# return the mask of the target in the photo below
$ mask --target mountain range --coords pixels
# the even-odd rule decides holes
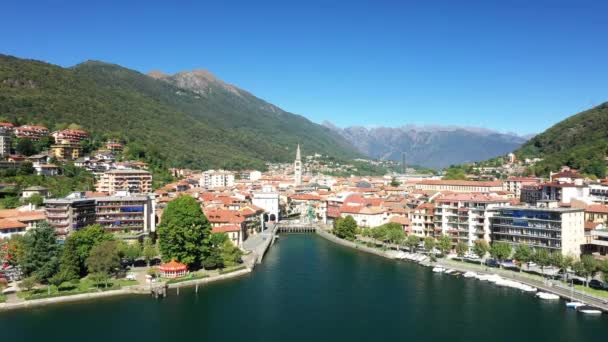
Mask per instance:
[[[358,151],[373,158],[395,160],[401,160],[403,152],[405,154],[406,164],[415,165],[431,168],[442,168],[455,164],[480,161],[508,153],[516,149],[526,142],[527,138],[511,133],[501,133],[486,129],[471,127],[433,126],[374,127],[370,128],[357,126],[342,128],[337,127],[329,122],[324,122],[325,126],[336,132],[356,147]]]
[[[168,75],[155,71],[148,75],[113,64],[96,61],[89,61],[67,68],[38,61],[0,55],[0,118],[20,123],[41,124],[53,129],[65,124],[76,123],[96,134],[118,138],[126,142],[128,153],[165,166],[201,168],[265,168],[265,162],[283,162],[294,161],[296,144],[301,143],[303,153],[322,153],[343,160],[362,156],[346,140],[332,131],[301,116],[287,112],[235,86],[225,83],[206,71],[198,70]]]

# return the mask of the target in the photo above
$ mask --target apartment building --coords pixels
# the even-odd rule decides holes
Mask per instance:
[[[535,185],[541,182],[541,178],[527,177],[508,177],[503,183],[503,190],[514,193],[516,198],[521,198],[521,193],[522,187],[526,186]]]
[[[95,199],[86,198],[85,193],[73,193],[66,197],[59,199],[45,199],[45,209],[48,223],[55,228],[56,233],[60,239],[64,239],[71,232],[92,224],[96,223],[96,218]]]
[[[15,135],[19,138],[26,138],[34,140],[38,140],[42,137],[49,135],[49,131],[47,127],[42,126],[28,125],[18,126],[14,131]]]
[[[152,176],[150,172],[144,170],[132,169],[116,169],[105,172],[101,175],[96,185],[97,191],[107,193],[110,195],[114,195],[118,192],[122,191],[126,191],[130,193],[142,193],[144,194],[152,192]]]
[[[235,176],[233,172],[225,171],[221,170],[217,171],[213,170],[209,170],[202,173],[202,175],[199,181],[199,186],[206,188],[233,187],[234,185]]]
[[[118,192],[115,196],[92,197],[95,201],[95,205],[96,223],[104,227],[107,231],[115,233],[120,237],[126,239],[140,239],[152,232],[155,232],[156,228],[155,195],[153,194],[132,195],[125,192]]]
[[[468,194],[460,193],[458,194],[450,194],[444,195],[435,199],[434,219],[435,225],[435,235],[447,235],[451,237],[454,245],[460,242],[465,242],[469,248],[473,246],[475,240],[480,239],[490,241],[490,225],[491,209],[506,206],[510,204],[509,200],[499,196],[472,193]]]
[[[413,234],[419,236],[419,237],[434,236],[435,234],[434,214],[435,206],[433,203],[423,203],[416,207],[410,212],[409,217],[411,224],[411,229]]]
[[[12,130],[4,127],[0,126],[0,158],[3,158],[9,155],[11,150],[12,136]]]
[[[443,191],[466,192],[483,192],[483,193],[499,191],[503,191],[503,183],[499,181],[476,181],[454,180],[422,180],[414,185],[415,189],[422,190]]]
[[[59,160],[75,160],[79,158],[83,155],[83,148],[79,143],[68,140],[62,140],[57,143],[50,146],[50,152],[51,156]]]
[[[60,141],[65,140],[72,142],[79,142],[88,138],[89,134],[87,131],[78,129],[64,129],[66,130],[56,131],[50,134],[56,141]]]
[[[584,209],[558,207],[558,203],[554,201],[541,201],[535,206],[507,206],[493,209],[494,214],[491,218],[491,224],[490,228],[492,241],[500,241],[507,242],[515,246],[520,245],[526,245],[532,248],[542,248],[552,252],[556,251],[566,255],[577,257],[581,254],[581,247],[585,242],[584,219]]]

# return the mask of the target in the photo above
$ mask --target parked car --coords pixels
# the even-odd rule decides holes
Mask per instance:
[[[491,259],[487,259],[485,262],[486,265],[490,267],[499,267],[499,262],[497,260]]]
[[[589,287],[599,290],[608,290],[608,286],[604,283],[602,281],[595,279],[593,279],[589,281]]]

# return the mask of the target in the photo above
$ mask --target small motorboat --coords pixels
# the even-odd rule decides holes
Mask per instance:
[[[556,300],[560,298],[559,296],[551,293],[543,292],[539,292],[535,295],[538,297],[542,299],[549,300]]]
[[[602,314],[602,311],[591,306],[583,305],[584,306],[580,306],[576,309],[577,311],[585,314],[589,314],[598,315]]]
[[[448,269],[443,273],[450,274],[454,272],[456,271],[452,269]]]
[[[477,275],[477,273],[469,271],[465,273],[464,272],[464,277],[466,278],[470,278],[478,276]]]
[[[434,267],[432,270],[433,272],[438,273],[442,273],[446,270],[444,268],[440,267]]]
[[[578,308],[585,305],[585,304],[581,302],[571,301],[572,302],[567,302],[566,305],[567,308],[577,309]]]

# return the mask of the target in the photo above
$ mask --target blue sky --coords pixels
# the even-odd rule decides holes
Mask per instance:
[[[541,131],[568,116],[608,100],[608,1],[397,1],[216,1],[74,1],[13,1],[4,2],[1,10],[0,53],[41,60],[68,67],[88,59],[108,61],[144,72],[155,69],[170,72],[200,68],[208,69],[222,79],[239,86],[289,111],[303,115],[318,123],[328,119],[337,125],[394,126],[409,124],[440,124],[478,126],[523,134]]]

